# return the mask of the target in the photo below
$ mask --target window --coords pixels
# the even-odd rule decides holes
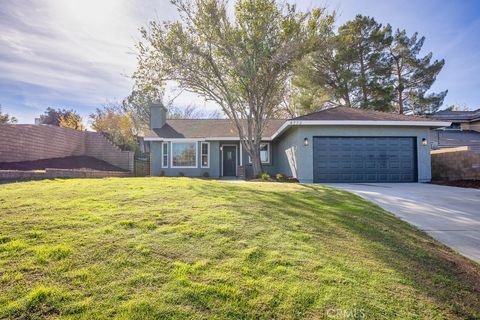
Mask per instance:
[[[162,145],[162,167],[164,168],[168,167],[168,144],[167,142],[163,142]]]
[[[452,122],[450,126],[445,128],[447,130],[461,130],[461,123],[458,123]]]
[[[270,162],[269,155],[270,144],[268,143],[261,143],[260,146],[260,154],[261,162],[264,163],[268,163]]]
[[[269,163],[270,161],[270,143],[261,143],[260,146],[260,158],[262,163]],[[251,159],[249,156],[249,163],[251,163]]]
[[[209,168],[209,151],[210,147],[208,146],[211,145],[207,142],[202,142],[201,145],[201,167],[204,168]]]
[[[172,167],[183,168],[193,168],[197,167],[197,142],[185,142],[179,143],[171,142],[172,162]]]

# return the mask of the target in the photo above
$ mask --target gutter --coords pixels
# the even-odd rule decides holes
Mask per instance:
[[[285,131],[291,126],[366,126],[394,126],[425,127],[434,128],[449,127],[452,122],[440,121],[394,121],[372,120],[288,120],[270,137],[263,137],[262,141],[272,141]],[[185,141],[189,140],[202,141],[210,141],[214,140],[221,141],[239,141],[240,137],[216,137],[194,138],[170,138],[154,137],[148,138],[144,138],[145,141]]]

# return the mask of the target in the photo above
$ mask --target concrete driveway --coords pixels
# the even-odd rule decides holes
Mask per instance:
[[[378,184],[328,184],[328,186],[349,191],[375,203],[386,210],[423,230],[429,235],[462,254],[480,263],[480,190],[435,185],[420,183],[380,183]]]

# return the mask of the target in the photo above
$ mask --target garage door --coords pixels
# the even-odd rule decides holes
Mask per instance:
[[[314,182],[413,182],[417,181],[417,172],[416,147],[415,138],[409,137],[314,137],[313,142]]]

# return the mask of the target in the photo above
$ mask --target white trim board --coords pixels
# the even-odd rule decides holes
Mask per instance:
[[[210,168],[210,142],[201,142],[200,145],[200,167],[203,168]],[[203,166],[202,158],[203,156],[203,144],[207,144],[207,166]]]
[[[451,122],[439,121],[401,121],[365,120],[288,120],[270,137],[262,137],[262,141],[269,141],[273,140],[282,133],[290,126],[312,126],[316,125],[321,126],[392,126],[396,127],[400,126],[415,127],[427,127],[436,128],[447,127],[451,125]],[[196,139],[195,141],[204,141],[208,140],[210,141],[214,140],[219,141],[239,141],[240,137],[216,137],[194,138],[174,138],[148,137],[143,139],[146,141],[186,141]]]
[[[450,126],[450,122],[432,121],[394,121],[360,120],[288,120],[272,135],[271,140],[275,139],[278,136],[282,133],[290,126],[357,126],[392,126],[396,127],[400,126],[417,127],[441,127]]]

